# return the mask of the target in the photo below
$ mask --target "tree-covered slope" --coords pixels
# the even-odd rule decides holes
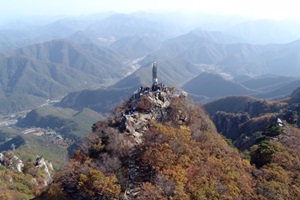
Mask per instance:
[[[229,146],[225,140],[217,133],[213,125],[200,106],[190,102],[182,92],[164,90],[156,97],[155,93],[150,91],[149,95],[138,99],[133,98],[115,110],[114,114],[105,121],[100,121],[93,126],[94,131],[74,154],[67,167],[57,174],[52,185],[40,198],[45,199],[61,198],[66,199],[84,199],[88,198],[113,199],[147,199],[151,198],[160,199],[172,198],[177,199],[201,199],[206,198],[210,199],[231,198],[250,199],[258,197],[255,191],[255,182],[250,173],[253,169],[249,162],[241,158],[236,150]]]
[[[219,75],[210,73],[201,73],[201,74],[191,80],[185,84],[182,88],[189,93],[195,95],[200,95],[210,97],[220,97],[234,95],[249,94],[257,92],[257,91],[249,89],[242,85],[238,83],[228,80],[225,79]]]
[[[0,93],[1,97],[0,102],[2,104],[7,105],[7,101],[13,100],[17,102],[15,106],[11,103],[0,112],[5,113],[16,111],[32,106],[37,106],[38,98],[42,98],[47,99],[52,98],[58,98],[63,96],[70,92],[90,88],[96,88],[101,86],[110,84],[124,76],[129,69],[122,62],[122,58],[112,51],[103,47],[99,47],[95,45],[80,45],[64,40],[53,41],[34,45],[19,49],[12,53],[0,56]],[[9,98],[16,95],[21,96],[23,95],[25,100],[23,101],[17,98]]]
[[[64,108],[71,108],[76,110],[80,110],[84,108],[88,108],[100,113],[109,113],[113,108],[113,107],[117,105],[121,102],[129,97],[130,95],[136,88],[130,87],[131,88],[120,89],[116,88],[106,89],[88,90],[84,90],[76,92],[73,92],[69,94],[60,101],[57,105]]]
[[[211,121],[200,106],[188,100],[185,92],[163,88],[160,92],[142,90],[128,101],[115,109],[113,114],[107,120],[98,122],[93,125],[93,133],[89,135],[72,157],[66,167],[56,175],[54,181],[46,192],[36,199],[51,199],[55,198],[72,199],[98,198],[103,199],[147,199],[151,198],[162,199],[297,199],[300,186],[299,181],[299,144],[299,119],[298,90],[294,92],[292,96],[284,102],[271,102],[248,97],[228,97],[206,105],[204,109],[210,109],[210,114],[215,125]]]
[[[25,118],[19,120],[17,124],[18,127],[24,128],[37,127],[47,129],[51,129],[56,131],[61,134],[66,138],[72,139],[72,140],[84,137],[90,130],[90,122],[93,121],[95,122],[104,117],[96,112],[88,108],[84,108],[78,111],[73,110],[69,108],[64,109],[60,107],[46,106],[44,107],[38,108],[31,111],[27,114]]]
[[[287,98],[280,102],[262,100],[243,97],[229,97],[212,102],[205,105],[206,110],[210,113],[212,119],[216,126],[218,132],[228,138],[232,144],[240,150],[242,156],[248,158],[256,168],[253,174],[257,182],[256,192],[268,199],[298,199],[297,195],[299,190],[299,174],[298,161],[300,156],[299,151],[300,134],[299,127],[299,89],[297,89]]]

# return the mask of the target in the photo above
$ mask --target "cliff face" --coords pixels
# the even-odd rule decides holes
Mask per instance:
[[[231,140],[231,144],[238,148],[242,156],[249,159],[251,164],[257,168],[253,172],[253,178],[257,181],[256,191],[260,196],[269,199],[291,199],[296,198],[300,185],[298,182],[299,178],[298,174],[300,169],[298,161],[300,157],[299,148],[300,137],[299,124],[300,119],[299,88],[291,94],[291,96],[280,102],[269,101],[243,97],[229,97],[210,103],[205,106],[217,128],[218,132]]]
[[[237,96],[227,97],[204,105],[205,110],[210,114],[210,116],[216,127],[218,132],[234,142],[235,146],[241,150],[245,150],[255,144],[256,139],[260,137],[260,133],[267,131],[268,126],[276,124],[278,118],[294,126],[300,127],[300,106],[299,102],[300,96],[300,89],[298,88],[288,97],[282,101],[270,101],[252,98],[253,97]]]
[[[163,87],[154,91],[150,88],[141,88],[133,95],[131,99],[115,109],[113,114],[105,121],[101,121],[93,125],[93,133],[87,137],[85,141],[75,153],[66,168],[56,175],[49,189],[39,198],[44,199],[161,199],[196,199],[231,198],[246,199],[257,198],[254,187],[255,182],[249,172],[253,170],[248,161],[241,159],[236,150],[232,149],[216,131],[214,125],[200,106],[193,103],[186,97],[186,93],[175,89]]]
[[[240,126],[237,125],[243,124],[246,122],[250,120],[250,119],[249,115],[245,114],[240,114],[228,113],[221,111],[220,111],[214,114],[212,119],[215,124],[216,127],[218,132],[222,134],[227,138],[234,140],[235,140],[239,137],[240,133],[239,128],[240,130]]]

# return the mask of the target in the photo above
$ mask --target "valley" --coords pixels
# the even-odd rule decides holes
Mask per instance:
[[[3,49],[0,58],[1,67],[0,98],[2,121],[3,126],[14,126],[19,121],[24,127],[47,127],[47,121],[63,121],[67,124],[51,125],[52,129],[64,127],[70,131],[80,132],[73,123],[75,116],[83,111],[94,117],[95,113],[103,116],[108,114],[112,108],[128,98],[139,86],[151,84],[151,64],[155,59],[160,66],[159,75],[160,80],[167,85],[179,87],[187,91],[194,100],[204,103],[231,95],[249,95],[255,97],[269,99],[283,99],[299,86],[299,74],[296,66],[300,65],[296,49],[299,43],[294,37],[285,43],[279,40],[270,45],[267,40],[263,42],[258,40],[253,43],[248,43],[248,39],[236,31],[243,28],[247,29],[248,24],[238,23],[234,26],[215,30],[205,30],[205,26],[195,24],[189,28],[167,20],[158,21],[146,15],[111,14],[100,18],[70,19],[57,20],[48,24],[37,26],[24,26],[16,24],[10,31],[22,34],[22,37],[8,37],[5,43],[17,44],[15,48]],[[38,107],[46,107],[49,99],[63,99],[54,105],[43,109]],[[253,21],[251,26],[262,23],[276,24],[278,22],[269,22]],[[17,112],[21,112],[11,119],[10,115]],[[28,117],[36,112],[38,117]],[[6,28],[0,34],[7,34]],[[90,132],[87,125],[84,132]],[[271,72],[274,75],[263,75]]]
[[[278,199],[285,197],[293,199],[299,188],[298,164],[300,85],[300,30],[290,24],[298,25],[300,21],[250,20],[241,21],[230,17],[217,19],[214,23],[202,15],[198,20],[188,23],[183,16],[165,15],[161,16],[147,13],[137,13],[127,14],[111,13],[80,18],[58,19],[42,24],[20,22],[10,26],[0,25],[0,174],[10,174],[0,178],[0,198],[12,199],[17,198],[66,199],[92,199],[100,196],[105,199],[135,199],[138,195],[142,200],[154,194],[156,199],[170,198],[179,199]],[[38,158],[48,160],[49,173],[35,166]],[[153,61],[158,64],[157,77],[160,84],[158,91],[154,88]],[[26,181],[26,177],[37,181],[37,185]],[[288,33],[283,37],[282,32]]]

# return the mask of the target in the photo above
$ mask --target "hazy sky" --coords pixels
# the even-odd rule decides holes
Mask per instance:
[[[199,13],[228,14],[233,14],[258,17],[267,18],[274,18],[278,19],[289,18],[296,18],[300,19],[300,13],[297,1],[295,0],[217,0],[1,0],[0,9],[0,17],[7,17],[27,15],[81,15],[97,13],[105,11],[130,12],[141,11],[177,11]]]

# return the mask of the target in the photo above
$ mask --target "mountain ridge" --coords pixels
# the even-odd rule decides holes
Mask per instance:
[[[93,45],[83,45],[75,44],[71,42],[63,40],[48,42],[42,44],[32,45],[28,47],[17,50],[15,52],[0,56],[1,70],[0,94],[6,96],[18,93],[18,95],[25,94],[45,98],[59,98],[65,95],[69,92],[89,88],[96,88],[111,83],[125,75],[129,69],[122,63],[122,59],[116,54],[106,48]]]
[[[182,88],[189,93],[193,94],[194,95],[199,95],[216,98],[217,97],[236,95],[256,93],[258,91],[248,89],[244,86],[234,82],[227,80],[220,76],[212,73],[206,73],[204,72],[199,75],[185,84]]]

